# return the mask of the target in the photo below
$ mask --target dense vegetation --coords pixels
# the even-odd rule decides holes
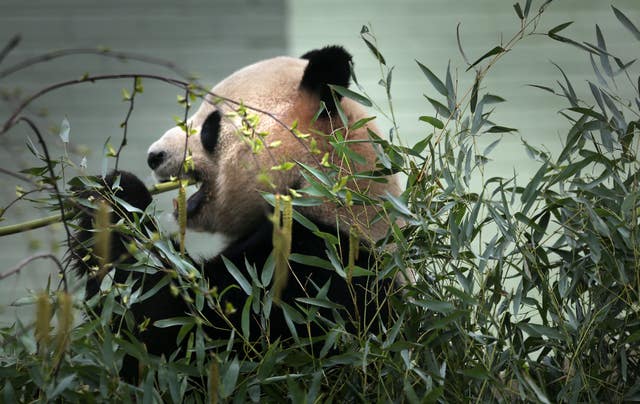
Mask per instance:
[[[562,35],[569,22],[541,32],[539,22],[549,3],[539,4],[526,0],[513,6],[521,28],[510,40],[467,62],[467,73],[474,76],[472,87],[457,91],[450,68],[441,79],[425,65],[418,64],[434,91],[428,97],[434,111],[421,117],[432,133],[409,147],[371,136],[380,149],[380,171],[402,173],[407,189],[400,198],[389,197],[382,205],[384,213],[401,221],[377,247],[380,259],[371,269],[383,277],[415,272],[416,280],[394,304],[394,319],[376,334],[363,330],[349,333],[339,321],[322,340],[320,353],[305,338],[249,344],[244,338],[246,330],[237,330],[231,341],[210,341],[201,329],[205,320],[198,316],[201,306],[219,304],[219,295],[210,293],[190,261],[148,226],[139,226],[142,217],[154,212],[139,212],[131,223],[122,223],[107,230],[134,234],[137,248],[152,249],[176,266],[170,276],[177,293],[188,290],[195,295],[190,316],[165,320],[161,325],[181,324],[185,333],[191,331],[189,359],[151,358],[141,345],[124,338],[135,326],[127,315],[129,306],[141,297],[131,284],[112,284],[106,275],[100,295],[86,302],[72,294],[65,282],[44,287],[41,293],[31,297],[37,315],[34,324],[17,323],[0,329],[0,394],[4,402],[61,400],[170,402],[281,401],[285,396],[295,402],[341,401],[465,401],[616,402],[640,400],[640,161],[640,79],[634,59],[610,54],[602,30],[596,26],[596,44],[575,40]],[[483,169],[497,143],[478,150],[476,139],[484,133],[510,133],[516,130],[492,121],[491,112],[505,99],[487,92],[482,81],[504,54],[531,35],[542,33],[559,46],[579,47],[594,74],[585,91],[575,91],[576,84],[560,70],[558,82],[537,87],[567,102],[561,113],[569,125],[557,156],[524,142],[523,152],[540,165],[533,178],[499,177],[484,179]],[[50,155],[37,127],[19,111],[4,125],[5,132],[21,119],[31,126],[40,143],[29,148],[44,164],[27,171],[39,188],[51,191],[45,199],[25,198],[54,209],[71,230],[72,207],[82,202],[71,189],[73,185],[95,186],[90,177],[63,182],[63,171],[74,172],[73,162]],[[338,203],[375,203],[355,189],[347,189],[343,171],[329,165],[324,171],[305,170],[314,187],[293,203],[307,203],[313,197],[332,198]],[[272,270],[246,277],[234,271],[253,298],[245,308],[230,308],[265,317],[265,306],[273,297]],[[125,353],[145,359],[140,386],[129,385],[119,379],[118,371]],[[391,70],[366,26],[360,34],[383,70],[381,83],[391,96]],[[347,263],[337,262],[335,238],[326,236],[329,259],[321,264],[350,276]],[[623,29],[640,42],[639,26],[616,7],[611,9]],[[345,149],[342,131],[331,134],[336,149],[346,161],[359,158]],[[164,79],[169,84],[181,86],[194,101],[204,93],[193,83]],[[317,322],[313,314],[290,308],[291,322]],[[131,101],[149,78],[140,73],[125,98]],[[337,88],[344,95],[371,106],[367,96]],[[105,160],[117,161],[119,151],[106,147]],[[633,99],[622,98],[620,88],[633,88]],[[314,302],[321,307],[334,307],[320,296]],[[244,347],[240,351],[223,349],[232,345]],[[71,276],[59,262],[63,278]],[[143,254],[138,265],[149,264]],[[471,186],[480,177],[482,187]]]

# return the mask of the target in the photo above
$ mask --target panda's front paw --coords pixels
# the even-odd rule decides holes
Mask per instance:
[[[115,190],[114,191],[114,195],[136,208],[144,211],[148,207],[152,200],[152,196],[143,182],[138,177],[131,173],[126,171],[117,171],[113,170],[104,179],[105,185]],[[115,189],[112,187],[116,184],[118,185]]]

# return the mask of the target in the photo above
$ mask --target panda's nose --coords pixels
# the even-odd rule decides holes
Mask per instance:
[[[153,170],[160,166],[163,161],[165,157],[165,152],[161,151],[157,151],[159,152],[149,152],[148,155],[147,162],[149,167]]]

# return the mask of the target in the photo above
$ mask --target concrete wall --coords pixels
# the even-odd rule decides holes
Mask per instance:
[[[134,52],[170,61],[201,78],[203,84],[212,85],[238,68],[251,62],[287,52],[286,19],[286,4],[284,0],[219,0],[215,1],[191,0],[176,2],[157,0],[129,1],[125,0],[105,1],[70,0],[48,1],[1,0],[0,5],[0,48],[14,35],[20,33],[23,41],[0,65],[0,72],[23,60],[58,49],[107,47],[114,51]],[[121,125],[129,105],[122,101],[121,89],[132,87],[132,80],[89,84],[58,90],[39,100],[29,108],[29,114],[38,124],[51,148],[51,154],[57,157],[66,154],[76,165],[86,156],[89,173],[99,173],[103,162],[103,146],[108,137],[115,148],[119,145],[122,137]],[[78,78],[85,74],[148,73],[176,77],[175,73],[163,68],[133,61],[124,61],[92,55],[77,55],[42,63],[0,79],[0,89],[5,97],[0,102],[0,121],[4,122],[19,101],[13,95],[26,96],[56,82]],[[145,155],[146,148],[174,123],[173,116],[183,116],[184,111],[176,102],[181,90],[163,83],[144,80],[144,92],[137,97],[129,128],[129,143],[121,157],[120,167],[148,177]],[[59,242],[65,238],[60,225],[0,239],[0,273],[15,266],[24,258],[37,252],[52,251],[61,256],[64,251]],[[16,311],[6,305],[27,294],[27,289],[39,290],[45,287],[47,276],[51,274],[53,286],[58,282],[55,265],[50,261],[40,260],[24,268],[21,274],[0,281],[0,318],[12,319]],[[24,124],[3,135],[0,159],[3,168],[14,169],[44,165],[25,150],[26,137],[38,142]],[[51,214],[19,204],[10,209],[0,226]],[[15,196],[15,185],[22,185],[19,180],[0,174],[0,206],[5,207]],[[66,116],[71,125],[69,149],[66,153],[57,135],[57,128]],[[28,316],[33,308],[28,307],[18,313]],[[77,175],[77,171],[69,170],[67,176]]]
[[[19,61],[56,49],[106,46],[113,50],[130,51],[170,60],[190,72],[198,74],[202,82],[211,85],[234,70],[253,61],[280,54],[298,55],[326,44],[344,44],[354,56],[357,76],[365,91],[388,113],[384,92],[378,85],[380,68],[359,37],[361,25],[369,24],[389,65],[394,66],[392,96],[402,142],[410,145],[429,133],[429,126],[418,121],[418,116],[434,114],[423,95],[438,96],[417,67],[416,58],[442,77],[450,61],[460,91],[470,85],[473,76],[464,72],[464,66],[456,44],[456,26],[460,23],[464,50],[472,60],[516,33],[519,25],[510,3],[500,0],[348,0],[223,0],[217,1],[193,0],[174,2],[159,0],[126,1],[46,0],[3,0],[0,4],[0,43],[14,35],[21,32],[23,41],[0,65],[0,72]],[[502,96],[510,102],[497,107],[495,121],[521,130],[517,135],[505,135],[487,174],[509,175],[516,167],[523,183],[536,165],[527,158],[521,145],[521,138],[556,152],[567,123],[555,112],[565,104],[526,84],[552,85],[560,77],[551,60],[562,66],[572,79],[578,91],[584,93],[586,79],[595,80],[588,61],[581,52],[540,37],[531,37],[505,58],[483,83],[485,90]],[[46,109],[46,117],[35,117],[56,157],[65,154],[55,130],[65,116],[71,124],[69,157],[77,164],[86,155],[89,172],[99,172],[102,164],[102,147],[108,136],[116,147],[122,137],[120,126],[129,105],[121,100],[121,89],[132,85],[127,81],[85,85],[54,92],[33,105],[29,112],[34,116]],[[17,103],[12,94],[28,95],[49,84],[88,74],[148,72],[174,77],[172,71],[131,61],[126,62],[94,56],[75,56],[32,66],[27,70],[0,79],[0,121],[6,119]],[[129,145],[125,150],[120,166],[142,175],[147,172],[143,155],[147,146],[173,124],[173,117],[184,113],[176,101],[178,89],[156,82],[144,81],[145,92],[138,97],[129,130]],[[638,42],[616,22],[608,3],[599,0],[554,1],[538,30],[544,31],[565,21],[576,21],[566,32],[571,37],[595,41],[594,24],[600,24],[613,52],[630,58],[638,56]],[[62,255],[60,226],[0,239],[0,273],[37,251],[51,251]],[[0,318],[12,319],[16,311],[6,305],[29,290],[44,288],[47,274],[55,274],[55,266],[46,260],[26,267],[20,275],[0,281]],[[25,127],[19,127],[4,136],[0,157],[2,167],[14,169],[42,164],[25,151],[25,138],[35,139]],[[51,213],[18,206],[11,208],[1,226]],[[0,206],[4,206],[15,197],[16,179],[0,174]],[[640,26],[640,1],[618,0],[614,3]],[[381,128],[387,133],[392,123],[376,110]],[[486,144],[497,138],[489,134],[479,137],[479,144]]]
[[[423,137],[433,128],[417,119],[422,115],[434,115],[434,110],[423,96],[440,97],[423,75],[415,61],[425,64],[444,81],[447,64],[451,63],[454,82],[461,95],[473,84],[474,72],[465,73],[466,66],[458,50],[456,28],[459,23],[463,48],[468,58],[473,61],[495,46],[506,43],[521,26],[512,6],[515,1],[493,0],[397,0],[328,0],[322,1],[298,0],[291,1],[289,34],[291,51],[296,55],[324,43],[338,43],[346,45],[354,56],[358,80],[388,114],[383,87],[376,84],[381,78],[379,65],[358,35],[362,25],[369,24],[388,65],[393,66],[392,94],[401,140],[410,146]],[[527,172],[537,166],[525,156],[521,138],[535,145],[545,145],[551,150],[557,149],[567,124],[556,112],[566,104],[544,92],[526,85],[533,83],[552,87],[561,76],[551,61],[560,65],[570,77],[580,95],[589,92],[585,80],[596,80],[587,57],[583,52],[540,36],[531,36],[523,41],[513,52],[507,54],[483,82],[483,90],[506,98],[508,103],[498,105],[493,116],[498,123],[519,129],[519,133],[505,136],[495,153],[496,162],[488,168],[489,172],[505,176],[516,166],[526,179]],[[555,1],[548,8],[537,31],[544,32],[564,22],[576,21],[562,34],[595,43],[595,23],[599,24],[613,52],[629,60],[637,57],[640,44],[617,22],[608,2],[597,0]],[[618,0],[613,3],[640,26],[640,0]],[[490,143],[500,135],[486,134],[477,139],[481,145]],[[382,118],[378,125],[387,130],[392,126],[390,121]],[[533,1],[532,15],[542,1]],[[619,89],[631,93],[628,85],[622,84]]]

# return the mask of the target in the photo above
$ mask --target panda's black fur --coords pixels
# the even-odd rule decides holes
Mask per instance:
[[[335,310],[302,304],[297,298],[315,297],[319,289],[330,283],[326,299],[344,307],[336,313],[345,320],[350,331],[372,326],[374,331],[389,318],[388,300],[395,290],[393,279],[371,276],[355,276],[348,282],[334,270],[305,265],[290,259],[290,273],[295,275],[295,279],[290,278],[282,293],[282,302],[291,306],[311,308],[330,322],[335,320]],[[217,256],[199,265],[210,287],[220,291],[232,286],[223,297],[237,310],[227,316],[236,329],[241,329],[241,315],[247,296],[227,269],[223,256],[242,272],[246,279],[251,279],[245,266],[247,262],[259,271],[258,277],[273,248],[273,225],[268,210],[249,233],[234,241]],[[137,325],[149,318],[149,325],[143,332],[132,330],[135,336],[144,343],[148,352],[155,355],[168,357],[178,348],[176,341],[180,327],[157,328],[153,325],[157,320],[186,316],[188,305],[181,296],[175,297],[168,285],[161,288],[151,297],[132,306],[131,311]],[[312,69],[300,85],[306,90],[316,93],[330,111],[335,109],[334,98],[326,84],[333,83],[343,86],[348,86],[350,55],[341,48],[331,46],[324,51],[312,51],[304,55]],[[94,212],[86,211],[79,216],[79,229],[71,246],[71,259],[78,272],[87,277],[86,298],[90,298],[100,291],[98,278],[88,274],[99,265],[98,259],[91,255],[93,219]],[[143,275],[120,267],[136,262],[125,247],[131,240],[129,234],[112,234],[110,255],[107,261],[112,262],[115,268],[110,275],[115,282],[124,282],[131,277],[142,284],[143,294],[167,276],[163,271]],[[114,195],[144,212],[153,199],[145,186],[133,173],[113,172],[103,179],[105,187],[110,187],[117,181],[118,187]],[[328,261],[326,242],[306,227],[293,220],[291,254],[320,257]],[[267,336],[272,343],[279,338],[284,341],[291,337],[291,332],[280,307],[274,303],[271,312],[269,330],[264,330],[253,316],[250,324],[252,340],[257,341]],[[212,326],[205,329],[211,340],[228,340],[231,334],[229,325],[217,312],[205,306],[203,313]],[[348,229],[340,229],[320,223],[315,223],[320,232],[334,235],[338,241],[337,253],[345,267],[348,260],[349,240]],[[220,116],[215,110],[204,123],[201,132],[201,142],[206,150],[211,151],[216,147]],[[321,336],[326,330],[316,324],[297,324],[297,332],[301,338]],[[122,373],[128,380],[136,380],[138,372],[137,362],[132,357],[125,357]],[[360,249],[355,265],[362,268],[370,268],[374,260],[373,254],[368,247]],[[127,212],[121,209],[113,209],[111,219],[114,224],[120,219],[115,212]],[[327,71],[321,67],[335,66]],[[130,219],[133,213],[123,213]]]
[[[332,270],[310,266],[290,261],[291,273],[295,274],[296,279],[290,279],[282,292],[281,301],[294,307],[299,304],[295,298],[314,297],[318,290],[330,282],[326,299],[345,308],[338,313],[345,321],[350,331],[355,331],[357,326],[378,330],[379,322],[388,319],[388,298],[393,292],[393,280],[364,276],[356,276],[351,279],[351,284]],[[246,279],[251,279],[246,267],[247,262],[254,265],[260,277],[260,272],[272,251],[273,222],[265,215],[253,232],[229,245],[220,255],[202,264],[201,269],[211,288],[216,288],[220,291],[235,285],[224,294],[224,302],[230,303],[237,311],[226,315],[236,329],[241,330],[241,315],[247,296],[227,269],[222,256],[240,270]],[[141,333],[133,330],[137,338],[145,344],[147,352],[168,358],[176,350],[179,327],[158,328],[152,325],[158,320],[175,317],[183,317],[188,311],[188,304],[179,296],[174,296],[167,285],[147,299],[133,305],[131,310],[136,324],[141,324],[148,319],[150,325]],[[116,263],[116,270],[112,272],[113,282],[124,283],[131,275],[134,281],[142,281],[143,294],[167,276],[162,270],[149,275],[117,269],[118,266],[136,263],[127,251],[126,245],[131,240],[127,235],[115,234],[112,239],[109,261]],[[142,182],[133,174],[121,171],[109,174],[105,179],[105,186],[109,187],[114,181],[119,180],[119,187],[114,195],[144,212],[151,200],[151,196]],[[293,220],[291,254],[327,258],[327,248],[324,241],[307,228]],[[227,340],[231,334],[231,327],[213,310],[205,306],[203,313],[213,327],[206,327],[207,335],[213,340]],[[269,335],[269,341],[274,342],[279,338],[285,340],[292,335],[280,308],[274,304],[271,310]],[[338,236],[341,248],[338,252],[343,263],[347,263],[349,236],[325,225],[318,224],[318,231]],[[81,229],[76,235],[74,256],[81,257],[87,253],[86,249],[91,243],[91,232]],[[125,379],[132,381],[136,380],[138,373],[137,361],[130,357],[125,357],[122,374]],[[311,322],[310,335],[306,324],[296,324],[298,335],[303,338],[322,336],[325,330]],[[98,258],[86,260],[74,260],[78,273],[85,275],[98,265]],[[370,251],[364,248],[359,251],[359,256],[355,263],[357,267],[368,268],[373,261]],[[86,286],[86,298],[90,298],[100,291],[97,278],[89,275]],[[256,340],[265,337],[265,332],[254,318],[251,322],[251,339]],[[84,214],[79,223],[80,228],[89,229],[93,228],[92,215]],[[331,310],[320,308],[318,314],[332,322],[334,318]],[[116,222],[120,219],[113,213],[112,221]],[[352,296],[357,300],[355,305]]]

